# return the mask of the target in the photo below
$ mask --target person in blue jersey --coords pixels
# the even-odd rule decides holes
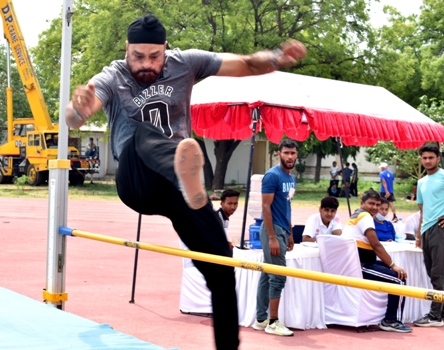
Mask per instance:
[[[440,153],[438,147],[434,145],[426,144],[420,148],[419,153],[421,158],[421,162],[428,175],[419,180],[417,190],[417,202],[421,213],[419,222],[422,223],[416,238],[416,245],[422,248],[426,270],[434,290],[444,290],[444,207],[443,203],[444,193],[444,170],[439,167],[440,159]],[[442,327],[444,324],[443,320],[444,314],[443,304],[439,302],[432,302],[429,313],[414,322],[415,326],[426,327]]]
[[[394,182],[395,178],[393,173],[388,169],[388,164],[384,162],[379,165],[380,171],[380,196],[387,199],[393,214],[392,222],[397,223],[398,219],[396,215],[396,208],[394,202],[396,201],[394,193]]]
[[[373,217],[379,212],[379,208],[381,201],[381,197],[376,191],[368,190],[362,196],[360,208],[355,211],[343,228],[342,236],[352,238],[357,241],[359,256],[363,278],[371,280],[404,285],[408,275],[404,269],[396,265],[379,240],[376,234]],[[404,333],[411,332],[412,328],[405,325],[402,321],[402,315],[405,302],[405,298],[398,295],[389,294],[385,316],[381,321],[379,328],[385,331],[400,332]],[[345,259],[343,263],[348,263]]]
[[[134,20],[128,27],[124,59],[113,61],[85,85],[78,86],[73,93],[71,102],[66,106],[66,123],[72,128],[78,129],[93,115],[103,109],[108,120],[111,148],[115,160],[119,162],[116,174],[116,185],[119,197],[126,205],[140,214],[165,216],[170,219],[181,240],[190,250],[229,257],[231,253],[221,221],[208,198],[202,179],[204,160],[203,153],[196,140],[192,139],[190,102],[193,86],[197,81],[213,75],[237,77],[270,73],[280,68],[290,67],[306,56],[306,47],[297,40],[289,39],[283,42],[278,51],[264,50],[248,55],[212,52],[194,49],[182,50],[175,48],[170,51],[166,37],[166,29],[156,16],[148,14]],[[240,343],[234,268],[194,260],[194,265],[204,276],[212,298],[215,347],[221,350],[237,350]]]
[[[262,204],[263,220],[260,230],[260,237],[264,258],[264,263],[286,266],[286,251],[292,251],[294,244],[291,221],[291,201],[295,192],[296,182],[291,173],[297,158],[297,146],[295,141],[285,138],[278,146],[279,163],[267,171],[262,180]],[[256,319],[253,328],[271,334],[283,336],[292,336],[293,332],[278,320],[278,311],[281,293],[285,285],[286,277],[262,272],[259,280],[257,292]]]
[[[374,220],[375,226],[375,230],[378,237],[379,241],[395,241],[396,236],[396,232],[394,227],[392,223],[386,219],[387,217],[389,209],[389,203],[386,198],[381,198],[381,204],[379,208],[379,212],[375,215]]]

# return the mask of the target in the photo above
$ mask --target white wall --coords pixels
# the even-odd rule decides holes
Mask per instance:
[[[379,173],[380,171],[377,165],[369,162],[365,159],[366,153],[365,148],[361,146],[360,151],[354,160],[351,156],[345,161],[344,159],[344,168],[347,161],[351,164],[356,163],[358,168],[359,174],[359,179],[364,179],[370,181],[379,181]],[[322,160],[321,175],[321,179],[330,179],[329,173],[332,162],[336,161],[338,167],[341,167],[339,155],[335,156],[329,156],[323,159]],[[314,175],[316,163],[316,155],[309,155],[305,160],[307,168],[305,173],[303,175],[304,178],[314,178]],[[389,167],[390,170],[394,172],[396,167]]]
[[[236,181],[236,184],[246,184],[247,180],[248,167],[250,158],[251,139],[241,141],[233,153],[231,158],[229,162],[225,178],[225,184],[231,184],[232,180]],[[208,155],[214,172],[216,161],[214,153],[214,141],[211,139],[205,139],[205,144]]]

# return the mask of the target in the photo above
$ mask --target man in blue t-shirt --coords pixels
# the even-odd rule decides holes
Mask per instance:
[[[286,138],[278,146],[278,156],[281,162],[267,171],[262,180],[262,199],[263,221],[260,231],[260,236],[264,258],[264,263],[286,266],[286,251],[292,251],[294,244],[291,226],[291,201],[295,191],[296,182],[290,171],[294,167],[297,156],[297,147],[295,141]],[[278,311],[281,293],[285,285],[286,277],[262,272],[258,285],[257,293],[256,320],[252,328],[271,334],[283,336],[292,336],[293,332],[278,320]]]
[[[426,270],[434,290],[444,290],[444,207],[442,204],[444,196],[444,170],[439,168],[440,154],[438,147],[434,145],[426,144],[420,148],[419,152],[422,164],[428,174],[418,182],[417,195],[417,202],[421,213],[419,222],[422,222],[420,233],[417,233],[416,242],[417,247],[422,247]],[[429,313],[422,318],[413,322],[416,326],[427,327],[440,327],[444,326],[443,318],[444,314],[443,304],[439,302],[432,302]]]
[[[386,198],[389,203],[391,209],[393,214],[392,222],[397,223],[398,219],[396,215],[396,209],[394,203],[396,200],[394,194],[394,179],[395,179],[394,175],[391,171],[387,169],[388,164],[384,162],[379,165],[380,170],[381,168],[380,177],[381,184],[380,189],[380,193],[381,197]]]

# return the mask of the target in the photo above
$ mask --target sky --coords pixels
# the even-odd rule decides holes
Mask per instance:
[[[36,46],[38,42],[38,35],[44,30],[49,28],[51,20],[59,16],[64,4],[65,0],[13,0],[13,5],[27,46],[30,47]],[[419,8],[423,0],[380,0],[380,4],[375,2],[370,9],[373,26],[379,26],[385,24],[386,20],[382,10],[384,4],[390,5],[398,9],[404,15],[408,15],[414,13],[419,13]],[[6,42],[1,34],[0,42]],[[0,27],[1,32],[3,32],[3,26]],[[75,30],[75,21],[72,29]]]

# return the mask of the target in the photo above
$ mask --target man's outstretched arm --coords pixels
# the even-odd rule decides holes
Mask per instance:
[[[297,62],[305,58],[307,51],[304,45],[300,42],[294,39],[290,39],[282,43],[280,49],[273,51],[266,50],[257,52],[250,55],[239,55],[227,53],[222,54],[223,60],[220,69],[216,75],[221,76],[232,76],[237,77],[263,74],[270,73],[280,68],[287,68],[293,66]]]

